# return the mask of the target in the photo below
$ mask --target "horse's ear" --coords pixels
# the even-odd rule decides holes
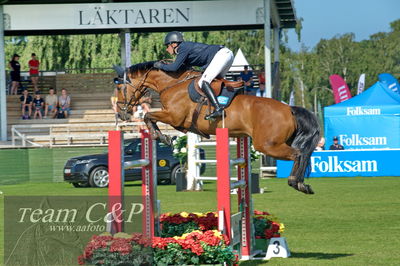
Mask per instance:
[[[116,72],[118,76],[118,77],[122,78],[124,76],[124,72],[125,72],[124,68],[118,65],[113,65],[113,68]]]

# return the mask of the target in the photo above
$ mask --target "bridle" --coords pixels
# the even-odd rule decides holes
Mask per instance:
[[[147,88],[143,86],[145,82],[149,72],[154,68],[152,67],[143,75],[141,80],[140,80],[136,86],[132,84],[131,80],[128,78],[126,72],[124,72],[123,81],[122,85],[123,84],[122,88],[118,87],[118,91],[122,89],[122,92],[124,97],[123,101],[117,101],[116,104],[122,114],[126,117],[128,113],[128,111],[138,104],[140,99],[147,93]],[[128,84],[132,87],[134,92],[129,99],[128,101],[127,96],[127,86]],[[139,92],[139,96],[137,97],[135,96],[137,92]]]
[[[139,101],[147,92],[147,87],[143,86],[146,80],[148,75],[151,70],[156,68],[152,67],[147,70],[147,71],[142,77],[142,78],[135,87],[127,76],[126,72],[124,72],[123,80],[123,84],[122,88],[118,87],[118,90],[122,90],[124,98],[123,101],[117,101],[116,104],[119,109],[121,114],[126,118],[129,110],[139,103]],[[192,74],[192,72],[188,72],[186,76],[181,80],[170,86],[166,87],[159,91],[160,95],[169,89],[181,83],[194,78],[201,76],[201,74]],[[127,85],[132,86],[134,92],[128,100],[127,97]],[[134,95],[139,91],[139,96],[137,97]]]

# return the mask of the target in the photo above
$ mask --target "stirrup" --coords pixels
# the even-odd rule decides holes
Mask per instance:
[[[223,113],[223,110],[225,109],[221,108],[217,110],[215,110],[210,114],[205,116],[204,119],[207,120],[212,120],[218,117],[222,117]]]

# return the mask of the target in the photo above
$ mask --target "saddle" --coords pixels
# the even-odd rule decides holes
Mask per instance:
[[[244,81],[230,81],[223,79],[212,80],[211,87],[216,95],[219,103],[223,108],[227,108],[230,104],[236,95],[243,92]],[[211,106],[207,98],[198,85],[199,77],[190,82],[188,89],[189,97],[193,102],[198,103],[193,113],[192,118],[191,124],[188,130],[209,139],[210,136],[200,131],[197,126],[197,120],[203,105],[208,105],[210,111]]]

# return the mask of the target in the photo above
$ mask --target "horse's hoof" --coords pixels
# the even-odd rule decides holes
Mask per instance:
[[[171,137],[170,137],[166,135],[162,135],[160,138],[160,141],[165,144],[169,146],[173,145],[172,144],[172,142]]]
[[[302,192],[306,194],[314,194],[314,192],[311,187],[312,186],[302,183],[298,183],[297,185],[297,189]]]

